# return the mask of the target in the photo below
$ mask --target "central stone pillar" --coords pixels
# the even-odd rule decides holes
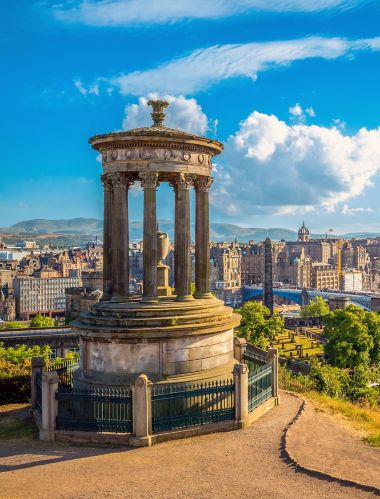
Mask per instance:
[[[157,228],[156,205],[156,192],[158,184],[158,172],[149,171],[147,172],[140,172],[139,175],[144,192],[144,206],[143,251],[143,265],[144,269],[143,286],[143,301],[148,302],[154,302],[158,301],[157,284]]]
[[[128,191],[133,182],[129,176],[125,174],[109,174],[112,185],[113,195],[113,216],[108,222],[111,226],[111,236],[112,246],[111,250],[112,256],[112,278],[113,284],[112,297],[111,301],[116,302],[122,302],[129,299],[129,233],[128,210]]]
[[[103,235],[103,294],[102,299],[103,301],[110,300],[112,296],[112,257],[111,244],[112,222],[112,183],[110,177],[104,174],[100,177],[104,187],[104,212]]]
[[[175,191],[175,284],[177,300],[189,300],[193,299],[191,292],[191,243],[190,220],[190,195],[189,190],[195,179],[195,175],[180,173],[171,183]]]
[[[212,298],[210,287],[210,258],[209,235],[209,190],[214,180],[210,177],[198,177],[195,183],[196,197],[196,233],[195,256],[195,272],[196,298]]]

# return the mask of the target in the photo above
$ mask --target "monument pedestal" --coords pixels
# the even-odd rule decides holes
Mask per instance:
[[[150,304],[139,301],[120,304],[109,302],[100,302],[71,325],[79,333],[81,345],[81,367],[74,382],[77,388],[105,387],[109,386],[120,387],[133,384],[136,378],[142,373],[147,375],[154,383],[186,383],[231,378],[234,362],[233,328],[239,324],[240,317],[216,298],[203,300],[199,299],[186,302],[177,302],[173,296],[159,298],[158,304]]]

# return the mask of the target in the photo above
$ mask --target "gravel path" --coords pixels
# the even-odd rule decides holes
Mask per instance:
[[[10,444],[0,443],[0,497],[61,498],[92,498],[97,497],[132,498],[206,498],[215,497],[228,498],[232,497],[267,498],[356,498],[373,497],[373,494],[309,476],[297,471],[281,458],[281,441],[284,429],[296,415],[302,402],[298,399],[283,393],[281,404],[245,430],[205,436],[165,443],[149,448],[123,450],[82,448],[36,442],[25,444],[16,443]]]
[[[287,434],[287,449],[295,461],[306,467],[344,480],[348,480],[376,488],[380,491],[380,449],[364,444],[357,436],[334,417],[323,413],[314,406],[311,402],[307,401],[300,417]],[[310,440],[314,440],[313,452],[310,452]]]

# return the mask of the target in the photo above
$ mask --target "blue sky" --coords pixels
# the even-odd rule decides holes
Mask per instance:
[[[144,100],[152,92],[170,98],[172,108],[167,124],[218,138],[226,144],[225,153],[216,159],[211,219],[245,226],[298,228],[303,219],[313,231],[380,231],[380,3],[375,1],[347,0],[272,0],[168,0],[46,1],[18,0],[2,4],[2,29],[0,33],[0,75],[1,105],[0,140],[2,155],[0,210],[0,227],[31,218],[101,217],[102,195],[99,180],[101,167],[87,141],[91,135],[150,123]],[[159,217],[172,219],[172,195],[169,189],[159,188]],[[141,193],[135,189],[131,201],[131,220],[141,219]]]

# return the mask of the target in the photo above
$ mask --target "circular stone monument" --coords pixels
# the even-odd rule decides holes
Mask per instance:
[[[222,151],[223,145],[219,142],[164,126],[164,110],[168,103],[160,100],[148,102],[152,107],[153,126],[95,136],[90,139],[91,146],[102,154],[104,195],[104,239],[103,296],[100,302],[84,313],[72,324],[80,336],[81,366],[75,377],[75,387],[84,388],[130,385],[141,374],[145,374],[155,383],[174,383],[223,379],[231,376],[235,362],[233,352],[233,328],[240,323],[240,316],[210,293],[209,208],[209,190],[212,183],[211,170],[211,159]],[[131,296],[129,290],[129,251],[128,194],[130,185],[140,181],[144,192],[143,263],[144,267],[143,294],[139,297]],[[173,188],[175,200],[175,295],[171,295],[167,279],[168,268],[161,262],[168,250],[167,234],[157,231],[156,208],[156,191],[161,182],[168,182]],[[190,188],[195,188],[196,200],[195,282],[196,290],[194,297],[191,292]]]

